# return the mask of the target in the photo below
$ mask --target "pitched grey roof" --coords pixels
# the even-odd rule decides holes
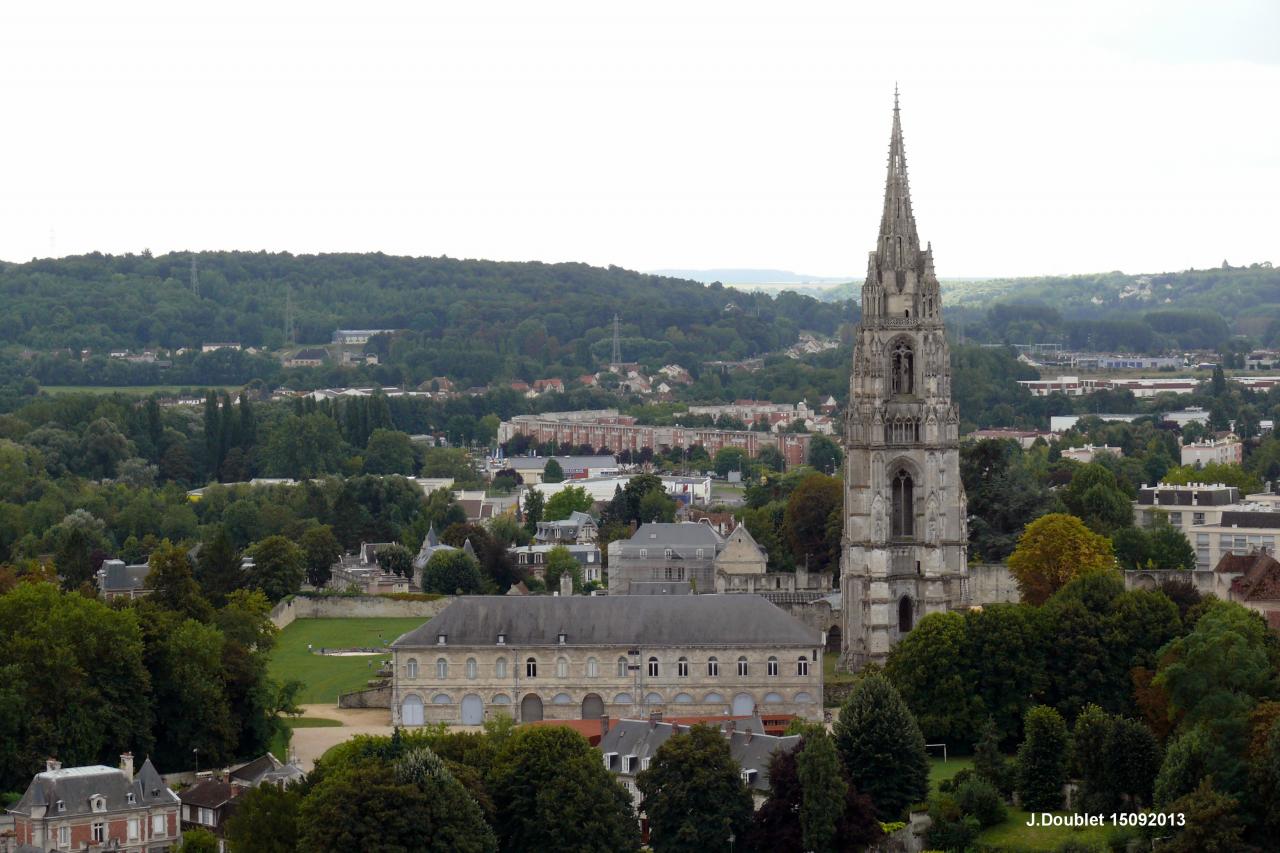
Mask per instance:
[[[92,814],[90,798],[97,794],[104,799],[107,812],[120,811],[141,808],[151,805],[177,803],[179,799],[165,784],[148,758],[130,782],[121,769],[100,765],[95,765],[46,771],[36,774],[23,796],[9,811],[29,815],[33,806],[44,805],[51,808],[51,814],[69,817]],[[64,802],[65,810],[57,813],[56,806],[58,801]],[[134,793],[135,803],[127,803],[128,793]]]
[[[630,581],[627,588],[629,595],[688,595],[693,593],[691,581]]]
[[[146,589],[146,580],[150,572],[149,564],[142,564],[126,565],[120,560],[106,560],[102,566],[103,575],[102,582],[102,588],[104,592],[123,592]]]
[[[755,790],[766,792],[770,789],[768,771],[769,762],[774,752],[794,750],[801,740],[800,736],[774,736],[763,734],[763,724],[757,717],[751,720],[727,720],[708,724],[719,728],[729,741],[731,755],[743,770],[756,770],[750,786]],[[652,758],[660,746],[676,733],[676,726],[671,723],[636,720],[618,720],[601,739],[598,748],[604,753]],[[609,768],[615,772],[621,769],[621,763],[614,759]],[[641,767],[636,761],[632,773],[638,772]],[[686,733],[690,726],[680,725],[679,729]]]
[[[807,627],[760,596],[747,594],[663,595],[546,597],[466,596],[458,598],[430,621],[398,638],[391,646],[398,648],[436,647],[438,634],[446,634],[448,645],[469,646],[494,645],[499,633],[505,634],[508,646],[558,645],[558,634],[565,633],[570,645],[617,645],[676,646],[709,645],[736,647],[778,645],[814,646],[821,640],[818,630]]]
[[[629,547],[662,548],[666,547],[679,548],[697,547],[714,548],[723,544],[724,539],[709,525],[698,522],[654,523],[642,524],[624,545]]]

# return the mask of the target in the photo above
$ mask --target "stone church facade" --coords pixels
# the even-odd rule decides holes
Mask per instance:
[[[862,317],[856,336],[845,430],[845,518],[842,540],[843,667],[854,670],[885,660],[891,647],[925,615],[958,607],[963,600],[967,571],[966,495],[959,475],[958,412],[951,399],[951,369],[931,246],[921,247],[912,210],[896,94],[884,204],[876,249],[870,253],[862,297]]]

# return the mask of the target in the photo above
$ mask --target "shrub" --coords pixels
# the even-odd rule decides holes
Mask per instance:
[[[1007,816],[1007,808],[998,790],[986,780],[979,778],[972,778],[961,784],[955,791],[955,801],[963,813],[976,819],[983,829],[1005,822]]]

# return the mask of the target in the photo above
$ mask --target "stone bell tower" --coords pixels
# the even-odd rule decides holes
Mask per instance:
[[[892,645],[925,615],[961,605],[967,574],[967,539],[966,498],[959,474],[958,413],[951,400],[951,368],[931,247],[921,248],[911,203],[896,90],[883,212],[875,250],[870,253],[862,297],[862,318],[856,334],[849,402],[845,423],[846,462],[841,571],[843,666],[856,671],[869,662],[883,663]]]

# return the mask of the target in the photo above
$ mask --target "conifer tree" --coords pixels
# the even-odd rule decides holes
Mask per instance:
[[[883,675],[877,673],[863,676],[844,705],[834,729],[836,746],[854,785],[874,801],[879,820],[896,821],[908,805],[924,800],[928,793],[928,760],[924,738],[917,723],[899,694]]]
[[[830,736],[822,729],[806,735],[804,745],[797,755],[797,768],[801,789],[800,819],[804,849],[816,853],[826,853],[837,850],[837,830],[844,807],[848,787],[843,778],[840,760]]]
[[[1018,790],[1023,808],[1029,811],[1056,810],[1062,808],[1063,786],[1066,780],[1066,762],[1068,743],[1066,724],[1056,709],[1046,706],[1036,706],[1027,711],[1024,724],[1025,738],[1018,752]]]
[[[975,746],[974,757],[974,772],[979,778],[984,778],[1004,794],[1009,794],[1011,780],[1006,760],[999,747],[999,733],[993,717],[988,716],[982,725],[978,742]]]

